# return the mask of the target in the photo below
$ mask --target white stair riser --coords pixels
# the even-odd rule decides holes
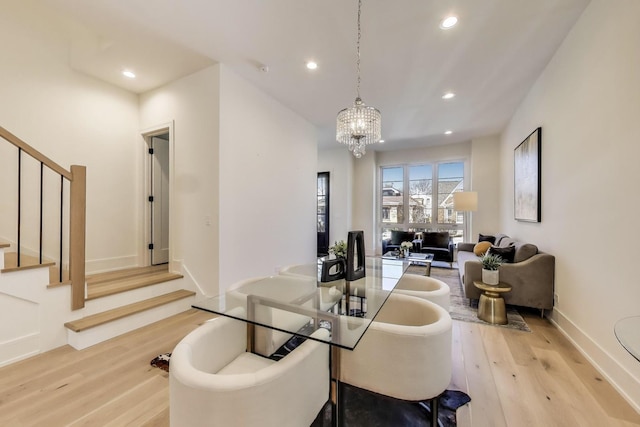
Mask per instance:
[[[189,309],[195,298],[189,297],[122,318],[114,321],[79,332],[67,330],[67,340],[69,345],[79,350],[86,348],[128,332],[185,311]]]
[[[186,281],[183,278],[169,281],[147,286],[116,294],[85,301],[85,307],[82,311],[82,316],[84,317],[109,310],[172,292],[181,289],[188,289]]]

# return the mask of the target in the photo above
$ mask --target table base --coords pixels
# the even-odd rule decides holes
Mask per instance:
[[[489,323],[503,325],[508,323],[506,312],[506,308],[504,300],[499,294],[485,291],[486,292],[480,295],[478,306],[478,318]]]

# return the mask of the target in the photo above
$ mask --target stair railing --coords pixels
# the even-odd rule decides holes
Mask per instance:
[[[64,194],[64,180],[69,181],[69,247],[68,251],[69,267],[69,278],[71,285],[71,308],[75,310],[83,308],[85,303],[85,252],[86,230],[86,166],[72,165],[68,171],[2,127],[0,127],[0,136],[4,139],[18,148],[18,184],[17,207],[18,211],[17,220],[17,264],[19,268],[21,261],[21,247],[22,231],[21,227],[22,205],[22,157],[25,153],[40,163],[39,246],[39,263],[43,262],[43,250],[42,246],[43,238],[43,175],[45,166],[52,171],[60,176],[60,214],[59,243],[59,281],[63,282],[63,230]]]

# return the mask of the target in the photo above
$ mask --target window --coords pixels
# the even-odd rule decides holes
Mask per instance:
[[[431,222],[432,216],[432,165],[408,166],[409,177],[410,199],[409,204],[410,208],[409,217],[409,223],[414,223],[427,224]]]
[[[413,231],[449,231],[456,241],[463,241],[464,215],[453,210],[453,192],[464,190],[464,162],[444,162],[442,163],[394,166],[380,168],[381,183],[380,188],[380,210],[379,223],[383,238],[389,237],[391,229],[399,229]]]
[[[393,224],[400,224],[404,223],[404,201],[403,190],[404,186],[403,167],[391,167],[382,169],[382,208],[383,212],[382,217],[382,222]]]

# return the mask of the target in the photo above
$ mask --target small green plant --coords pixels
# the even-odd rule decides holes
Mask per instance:
[[[494,271],[498,269],[503,262],[503,259],[498,255],[492,254],[487,251],[480,259],[481,263],[482,263],[483,269]]]
[[[345,241],[341,240],[335,242],[334,245],[329,248],[329,252],[330,254],[334,254],[336,257],[340,257],[345,258],[347,254],[347,245]]]

